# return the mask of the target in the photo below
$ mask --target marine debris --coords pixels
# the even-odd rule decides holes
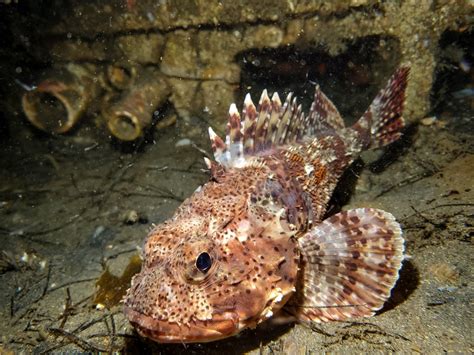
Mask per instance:
[[[44,79],[32,90],[25,93],[22,98],[22,102],[23,110],[28,120],[36,127],[46,132],[53,133],[66,133],[77,124],[88,108],[90,104],[97,96],[100,90],[95,67],[90,65],[82,65],[71,63],[67,65],[43,74]]]
[[[136,75],[128,89],[118,94],[109,94],[103,102],[102,113],[106,121],[109,131],[117,138],[124,141],[132,141],[143,135],[144,131],[151,123],[156,109],[163,105],[170,93],[170,89],[158,71],[154,70],[143,70]]]

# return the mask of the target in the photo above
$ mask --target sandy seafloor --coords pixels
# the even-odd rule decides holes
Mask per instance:
[[[412,352],[416,353],[473,352],[473,307],[474,159],[473,150],[474,126],[472,103],[468,101],[456,102],[430,125],[410,126],[401,140],[384,151],[368,152],[351,169],[360,175],[355,186],[340,186],[338,196],[351,197],[342,208],[365,207],[382,208],[394,214],[403,226],[408,257],[392,297],[381,312],[375,317],[344,322],[314,325],[313,329],[293,324],[246,331],[239,336],[208,344],[172,345],[158,344],[139,338],[123,316],[120,304],[98,310],[93,301],[97,280],[106,268],[111,274],[120,276],[144,239],[152,222],[158,223],[169,217],[182,201],[207,179],[201,152],[190,145],[175,146],[178,141],[188,138],[199,147],[209,150],[205,125],[198,121],[180,122],[154,136],[156,143],[147,145],[137,153],[127,153],[105,142],[76,133],[69,136],[50,138],[30,133],[2,142],[0,149],[0,318],[0,354],[23,352],[108,351],[170,353],[222,353],[305,354],[327,352]],[[132,217],[135,211],[139,217],[137,223],[123,223]]]

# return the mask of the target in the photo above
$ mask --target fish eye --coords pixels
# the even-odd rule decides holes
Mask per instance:
[[[211,268],[212,264],[212,260],[210,255],[207,252],[203,252],[197,257],[196,262],[196,267],[203,273],[205,273]]]

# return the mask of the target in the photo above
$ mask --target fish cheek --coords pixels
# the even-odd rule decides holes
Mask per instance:
[[[246,327],[250,327],[252,328],[256,326],[261,318],[262,312],[265,306],[265,301],[266,297],[265,290],[263,290],[258,288],[252,289],[247,288],[241,291],[237,296],[238,297],[236,313],[238,314],[242,324],[244,322]]]
[[[215,273],[209,280],[210,285],[207,289],[209,299],[215,315],[219,315],[225,313],[234,313],[236,321],[241,323],[240,328],[246,326],[242,323],[260,313],[262,306],[262,301],[264,297],[257,286],[252,284],[252,280],[256,280],[255,278],[250,251],[237,240],[231,240],[225,247]]]
[[[213,303],[215,312],[223,312],[231,310],[237,314],[239,319],[239,328],[253,327],[270,316],[283,306],[293,291],[297,270],[298,255],[295,242],[286,236],[281,238],[271,238],[260,229],[261,233],[253,233],[253,237],[243,243],[237,239],[229,242],[228,247],[231,251],[219,271],[221,275],[219,279],[224,278],[226,282],[222,283],[222,287],[216,296]]]

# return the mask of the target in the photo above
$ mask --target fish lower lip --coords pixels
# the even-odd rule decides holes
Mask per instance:
[[[239,323],[235,321],[235,316],[230,314],[222,314],[208,321],[193,321],[187,325],[180,325],[176,323],[159,320],[139,312],[126,306],[124,309],[124,313],[135,328],[136,328],[140,335],[162,343],[182,343],[205,342],[214,341],[231,336],[239,332]]]

